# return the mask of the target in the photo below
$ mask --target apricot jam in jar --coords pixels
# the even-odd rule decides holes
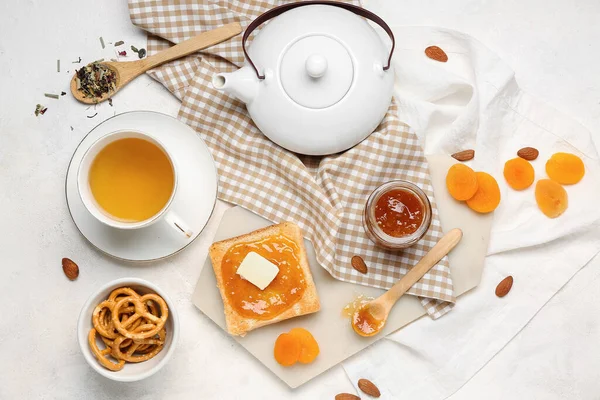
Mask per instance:
[[[402,249],[413,245],[424,236],[430,226],[432,213],[431,205],[427,196],[419,187],[409,182],[397,180],[388,182],[375,189],[368,199],[365,208],[363,216],[363,224],[368,237],[378,246],[389,249]]]

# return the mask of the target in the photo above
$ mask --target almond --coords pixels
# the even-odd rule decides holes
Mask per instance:
[[[357,396],[352,394],[346,393],[340,393],[335,396],[335,400],[361,400],[360,397]]]
[[[500,297],[501,298],[507,295],[511,289],[513,284],[513,278],[512,276],[508,276],[499,283],[497,287],[495,292],[496,296]]]
[[[425,53],[427,57],[436,61],[442,62],[446,62],[448,61],[448,57],[446,53],[439,47],[437,46],[430,46],[425,49]]]
[[[451,156],[457,160],[463,162],[468,161],[474,158],[475,152],[474,150],[470,149],[469,150],[465,150],[452,154]]]
[[[379,398],[381,395],[380,391],[375,384],[374,384],[370,381],[366,379],[360,379],[358,382],[358,386],[361,391],[362,391],[366,394],[372,397]]]
[[[539,155],[539,151],[536,149],[532,147],[525,147],[521,149],[517,152],[518,156],[526,160],[531,161],[536,160]]]
[[[365,274],[368,272],[368,268],[363,259],[359,256],[354,256],[352,257],[351,262],[352,267],[359,272],[363,274]]]
[[[63,258],[62,261],[62,267],[65,274],[70,280],[74,280],[78,277],[79,273],[79,268],[76,263],[75,263],[71,260],[68,258]]]

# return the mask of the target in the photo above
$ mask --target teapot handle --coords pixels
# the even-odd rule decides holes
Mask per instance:
[[[246,42],[252,32],[263,23],[289,10],[300,7],[310,5],[328,5],[342,8],[347,10],[372,21],[378,24],[389,36],[392,42],[392,45],[386,66],[382,67],[384,71],[390,69],[391,60],[395,46],[395,39],[392,31],[385,21],[375,14],[361,7],[346,3],[324,0],[311,0],[285,4],[274,8],[262,14],[249,24],[242,38],[242,44],[244,55],[256,73],[258,78],[261,80],[265,79],[265,76],[260,74],[256,66],[249,56],[246,49]]]

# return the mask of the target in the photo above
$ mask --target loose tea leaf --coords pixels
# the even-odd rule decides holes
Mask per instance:
[[[124,41],[118,41],[114,43],[115,48],[116,47],[120,46],[124,44]]]
[[[57,59],[57,72],[60,72],[60,59]]]
[[[35,114],[36,116],[43,115],[47,110],[47,108],[40,104],[38,104],[36,105]]]
[[[71,125],[70,128],[72,132],[74,129]]]
[[[111,107],[113,106],[113,102],[112,98],[108,98],[108,102]]]
[[[87,116],[87,118],[95,118],[93,117],[97,116],[98,113],[95,113],[95,114],[91,116]]]
[[[81,63],[82,60],[81,57],[80,58],[79,56],[77,61],[73,61],[72,63]]]
[[[120,51],[118,52],[119,56],[125,56],[127,55],[126,51]]]
[[[138,53],[138,57],[141,59],[145,57],[146,55],[146,51],[143,47],[142,49],[139,49]]]
[[[61,96],[65,96],[66,94],[66,92],[62,91],[61,94]]]
[[[115,71],[107,66],[98,62],[94,62],[76,71],[76,79],[77,89],[83,92],[84,96],[87,98],[100,98],[104,95],[116,91],[116,79],[117,79]]]
[[[59,99],[59,95],[55,94],[45,93],[44,96],[48,98]]]
[[[138,53],[139,50],[134,46],[132,44],[131,49],[131,50],[137,53]]]
[[[100,42],[103,49],[105,48],[105,44],[103,38],[104,37],[99,37]]]

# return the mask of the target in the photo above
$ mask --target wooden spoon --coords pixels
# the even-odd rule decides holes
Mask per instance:
[[[73,95],[78,101],[88,104],[94,104],[102,102],[111,97],[124,86],[136,77],[150,69],[164,63],[193,53],[209,47],[229,39],[241,33],[242,29],[239,23],[231,23],[215,29],[204,32],[194,37],[146,58],[129,62],[103,62],[100,63],[116,72],[116,90],[110,92],[105,94],[100,98],[96,97],[92,98],[84,96],[83,92],[77,89],[76,74],[71,81],[70,88]]]
[[[366,337],[374,336],[379,333],[385,324],[391,310],[394,305],[407,290],[411,287],[458,244],[462,237],[462,231],[459,229],[453,229],[443,236],[433,248],[399,281],[391,288],[381,296],[367,303],[357,310],[352,317],[352,326],[355,332],[361,336]]]

